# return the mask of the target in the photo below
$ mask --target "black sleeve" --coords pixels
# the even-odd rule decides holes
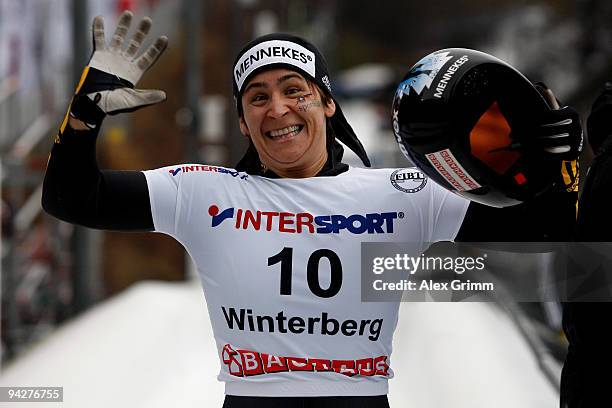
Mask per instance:
[[[549,191],[531,201],[515,206],[504,208],[495,208],[474,202],[470,203],[462,224],[455,241],[460,242],[568,242],[574,239],[575,229],[577,192],[555,191]]]
[[[42,206],[46,212],[64,221],[92,228],[125,231],[149,231],[154,230],[151,211],[147,183],[143,173],[136,171],[100,171],[97,164],[95,150],[97,131],[76,131],[67,126],[52,148],[43,185]]]

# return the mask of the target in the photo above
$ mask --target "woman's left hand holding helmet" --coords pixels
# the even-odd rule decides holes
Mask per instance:
[[[535,84],[535,87],[546,100],[551,109],[540,116],[537,120],[537,124],[533,130],[534,134],[530,137],[522,138],[521,144],[523,148],[532,152],[538,151],[548,156],[564,160],[576,160],[582,150],[583,144],[583,133],[578,112],[570,106],[565,106],[561,107],[559,102],[555,97],[552,91],[544,84],[540,82]]]

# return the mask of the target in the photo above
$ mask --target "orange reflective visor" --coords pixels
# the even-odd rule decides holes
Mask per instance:
[[[503,175],[516,161],[520,156],[520,152],[505,150],[512,142],[510,137],[511,129],[507,121],[501,112],[497,103],[495,101],[484,114],[480,118],[470,133],[470,139],[471,153],[482,162],[498,174]]]

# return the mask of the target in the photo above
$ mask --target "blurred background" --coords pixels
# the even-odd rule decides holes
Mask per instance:
[[[424,55],[441,48],[462,47],[483,50],[509,62],[533,81],[545,81],[560,100],[578,108],[584,119],[604,82],[612,79],[612,2],[602,0],[496,1],[470,0],[438,2],[335,0],[0,0],[0,174],[1,196],[1,385],[65,385],[65,406],[96,406],[91,400],[85,405],[76,396],[110,384],[122,388],[124,405],[100,398],[99,406],[194,406],[221,401],[222,387],[213,380],[219,367],[202,296],[187,255],[178,243],[163,235],[91,231],[60,222],[44,214],[40,206],[41,186],[50,146],[80,74],[91,53],[90,23],[94,15],[104,15],[108,39],[122,10],[131,9],[138,18],[149,14],[155,21],[150,38],[168,35],[170,47],[138,87],[165,89],[168,101],[135,113],[107,119],[98,141],[98,159],[103,168],[141,170],[191,161],[232,167],[243,154],[247,141],[239,134],[231,89],[231,67],[235,54],[249,39],[275,30],[301,34],[318,46],[327,58],[336,95],[376,167],[406,166],[390,130],[390,105],[396,85],[407,70]],[[396,339],[396,379],[392,381],[392,406],[447,406],[446,397],[457,406],[491,406],[490,395],[500,407],[504,394],[526,406],[557,406],[554,382],[565,354],[558,305],[547,303],[534,307],[475,305],[428,305],[405,305]],[[517,388],[527,385],[527,397],[517,401]],[[347,148],[346,161],[357,167],[360,163]],[[529,320],[530,333],[525,334],[524,320]],[[199,396],[185,397],[187,388]],[[156,384],[163,384],[168,391],[162,393]],[[183,394],[182,404],[171,399]]]

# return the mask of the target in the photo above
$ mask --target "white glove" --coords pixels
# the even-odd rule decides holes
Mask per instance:
[[[140,90],[134,88],[144,73],[152,66],[167,47],[168,39],[164,36],[160,37],[142,55],[137,55],[152,25],[151,19],[147,17],[142,19],[136,32],[129,42],[125,51],[123,47],[133,16],[130,11],[124,11],[120,17],[116,30],[108,47],[106,45],[104,33],[104,23],[102,17],[95,17],[93,21],[93,34],[94,50],[91,60],[84,70],[70,108],[70,115],[82,121],[90,128],[97,128],[106,114],[112,115],[123,112],[129,112],[166,100],[166,93],[160,90]]]

